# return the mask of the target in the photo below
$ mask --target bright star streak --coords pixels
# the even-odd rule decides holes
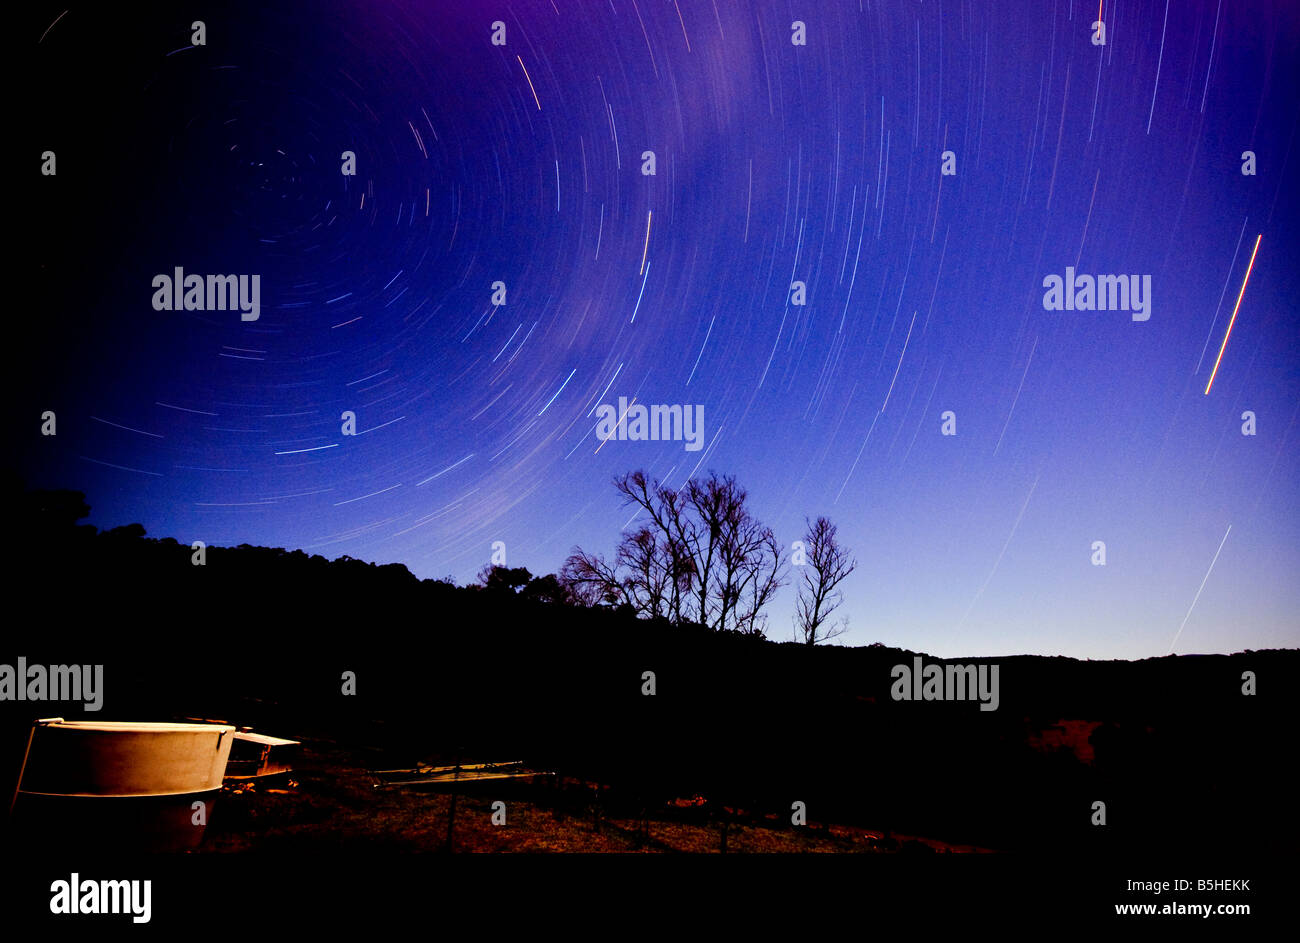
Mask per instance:
[[[1180,627],[1171,643],[1167,654],[1172,654],[1175,646],[1207,581],[1231,530],[1230,524],[1211,563]]]
[[[538,110],[541,110],[540,102],[530,77],[525,66],[524,65],[521,57],[517,55],[517,60],[519,61],[534,97]]]
[[[1223,356],[1232,329],[1238,314],[1259,246],[1262,239],[1262,234],[1258,234],[1246,275],[1243,282],[1238,298],[1210,378],[1205,389],[1204,394],[1208,395]]]
[[[648,243],[650,235],[652,212],[652,211],[648,211],[647,222],[647,230],[645,240],[645,245],[643,251],[643,257],[639,274],[644,274],[648,249]]]
[[[576,368],[574,368],[561,386],[538,414],[539,417],[544,413],[560,394],[576,372]]]

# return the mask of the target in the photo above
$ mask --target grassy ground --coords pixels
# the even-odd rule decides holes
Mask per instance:
[[[598,796],[595,784],[539,778],[536,782],[513,780],[461,786],[454,798],[455,816],[450,846],[455,852],[592,853],[717,853],[723,850],[724,819],[726,853],[903,853],[966,852],[983,850],[859,828],[814,822],[797,828],[773,817],[750,822],[732,811],[668,807],[647,810],[647,818]],[[351,754],[324,743],[304,743],[303,754],[289,781],[259,783],[243,791],[225,790],[215,808],[200,850],[205,853],[279,852],[336,854],[356,851],[439,852],[447,850],[453,796],[447,792],[405,787],[375,787],[375,780]],[[492,824],[494,802],[505,802],[505,825]]]

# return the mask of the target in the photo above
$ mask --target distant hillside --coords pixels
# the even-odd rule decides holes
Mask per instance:
[[[919,653],[882,647],[811,647],[641,621],[621,612],[524,599],[511,593],[418,580],[400,565],[381,566],[262,547],[207,548],[205,566],[192,566],[190,547],[145,536],[138,525],[102,533],[76,523],[85,500],[73,493],[10,492],[11,592],[25,600],[0,652],[0,664],[105,664],[103,720],[202,716],[296,730],[378,751],[395,765],[435,752],[515,759],[594,780],[645,802],[692,795],[788,816],[793,801],[805,802],[813,818],[928,835],[1000,849],[1067,848],[1091,854],[1129,845],[1225,851],[1293,848],[1298,834],[1286,747],[1295,711],[1286,693],[1300,663],[1295,650],[1108,662],[1025,656],[975,661],[999,666],[998,710],[981,711],[976,701],[902,701],[891,698],[894,665],[911,665]],[[34,716],[83,716],[80,705],[3,701],[0,755],[12,789],[27,727]],[[1106,802],[1107,825],[1090,825],[1092,802]],[[1258,694],[1242,695],[1242,672],[1255,672]],[[356,695],[343,695],[343,672],[355,672]],[[642,694],[646,671],[654,673],[655,695]]]

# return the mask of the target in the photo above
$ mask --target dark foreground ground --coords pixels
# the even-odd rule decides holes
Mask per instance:
[[[1143,853],[1293,857],[1300,842],[1300,810],[1294,800],[1295,679],[1300,675],[1300,651],[1291,649],[1120,662],[1029,656],[986,658],[975,652],[948,661],[999,667],[998,708],[983,712],[975,701],[894,700],[892,667],[938,658],[883,646],[814,648],[637,619],[633,614],[414,578],[406,569],[260,547],[209,548],[200,567],[185,544],[147,538],[137,526],[103,533],[76,524],[86,509],[76,492],[9,492],[7,515],[18,552],[6,572],[13,594],[29,603],[7,628],[0,664],[103,665],[102,709],[91,713],[78,703],[0,701],[0,786],[11,796],[32,718],[152,721],[204,716],[305,742],[299,785],[288,792],[228,797],[211,821],[206,850],[382,848],[433,850],[445,846],[450,798],[403,790],[373,790],[364,770],[456,762],[518,760],[554,774],[562,788],[539,786],[508,795],[484,786],[460,797],[451,847],[461,850],[720,849],[726,821],[728,850],[842,850],[890,847],[899,834],[1000,851],[1117,861]],[[788,827],[794,803],[803,803],[809,824],[833,823],[831,830]],[[494,827],[485,811],[497,799],[506,802],[507,825]]]
[[[367,757],[322,741],[308,741],[294,773],[262,782],[227,787],[216,806],[201,847],[201,853],[346,854],[355,852],[558,853],[807,853],[925,854],[986,851],[975,847],[814,820],[798,828],[787,818],[716,805],[699,796],[685,797],[653,808],[620,798],[607,785],[542,775],[534,779],[462,784],[453,796],[448,788],[382,786],[357,762]]]

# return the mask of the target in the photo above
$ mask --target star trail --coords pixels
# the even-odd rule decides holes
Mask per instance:
[[[14,35],[28,66],[19,118],[21,306],[9,310],[15,463],[30,486],[83,490],[101,528],[139,521],[153,537],[267,545],[407,565],[418,577],[472,580],[501,540],[510,565],[554,573],[574,546],[610,555],[629,521],[610,480],[636,468],[675,487],[712,469],[734,475],[787,549],[817,515],[828,515],[861,564],[843,586],[849,645],[881,641],[951,657],[1025,652],[1103,658],[1236,650],[1300,642],[1296,197],[1300,18],[1289,4],[1014,2],[641,0],[331,2],[34,8]],[[598,435],[602,405],[701,406],[703,444]],[[769,638],[789,639],[793,586],[772,605]],[[252,275],[261,287],[255,319],[234,289]],[[1062,281],[1062,306],[1048,308],[1047,277]],[[190,299],[182,272],[209,278]],[[57,416],[57,435],[39,432],[46,410]],[[1241,288],[1225,328],[1229,284]],[[57,172],[36,171],[48,151]]]

